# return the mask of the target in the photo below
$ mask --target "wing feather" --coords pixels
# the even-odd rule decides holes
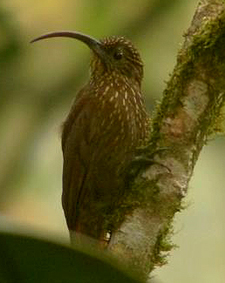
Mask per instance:
[[[63,186],[62,203],[67,223],[69,230],[76,230],[78,216],[79,214],[79,207],[81,204],[83,196],[87,187],[85,184],[87,179],[90,155],[89,135],[90,131],[89,118],[93,105],[90,100],[85,97],[86,96],[79,95],[79,98],[75,102],[71,109],[70,113],[63,127],[62,137],[63,163]]]

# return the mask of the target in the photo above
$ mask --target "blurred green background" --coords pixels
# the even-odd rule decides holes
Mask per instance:
[[[145,64],[145,76],[143,87],[149,111],[154,108],[155,102],[161,98],[163,90],[176,61],[176,54],[182,42],[182,35],[189,25],[197,5],[197,0],[123,0],[94,0],[47,0],[43,1],[19,0],[1,0],[0,7],[0,116],[0,210],[1,217],[0,228],[5,226],[5,218],[30,230],[34,230],[36,234],[44,234],[48,237],[54,235],[68,242],[68,235],[61,206],[61,184],[62,158],[60,142],[60,125],[68,113],[73,97],[87,79],[90,55],[89,49],[79,42],[68,39],[53,39],[30,45],[29,41],[35,37],[50,31],[69,29],[79,31],[98,38],[113,35],[125,35],[133,41],[140,51]],[[155,271],[156,278],[161,282],[173,283],[182,282],[211,282],[219,283],[225,282],[225,189],[224,158],[225,142],[224,137],[217,137],[205,147],[196,166],[187,199],[188,208],[176,217],[174,241],[180,247],[171,253],[168,265]]]

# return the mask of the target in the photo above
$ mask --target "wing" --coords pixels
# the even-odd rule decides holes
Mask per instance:
[[[78,214],[78,210],[81,200],[85,193],[87,186],[85,185],[88,173],[90,153],[90,135],[92,134],[90,130],[92,117],[90,117],[94,106],[90,96],[80,94],[79,95],[72,107],[69,115],[63,126],[62,139],[62,146],[64,162],[63,167],[63,186],[62,203],[67,223],[69,230],[76,230]]]

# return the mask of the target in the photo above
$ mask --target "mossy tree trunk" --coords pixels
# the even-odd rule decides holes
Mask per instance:
[[[153,159],[156,163],[142,169],[137,175],[133,183],[131,193],[127,200],[128,205],[133,205],[133,211],[128,215],[118,231],[113,234],[109,247],[110,251],[118,257],[125,261],[140,272],[144,279],[148,278],[149,274],[155,266],[163,264],[165,260],[165,252],[171,249],[169,237],[171,233],[171,223],[176,212],[181,211],[182,201],[186,194],[191,176],[198,157],[210,134],[219,130],[222,115],[221,111],[225,98],[225,5],[223,0],[201,0],[197,8],[190,27],[186,33],[184,43],[178,54],[176,65],[164,92],[162,101],[155,112],[152,122],[152,130],[149,146],[142,151],[144,157]]]

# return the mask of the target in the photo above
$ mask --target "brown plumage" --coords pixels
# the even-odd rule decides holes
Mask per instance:
[[[149,117],[144,106],[141,91],[141,85],[143,74],[143,64],[138,52],[131,42],[123,37],[112,37],[98,41],[80,33],[68,32],[58,32],[41,36],[33,41],[58,36],[69,36],[80,40],[87,44],[93,52],[93,57],[91,63],[91,76],[89,81],[79,92],[67,118],[63,125],[62,138],[62,147],[64,160],[63,169],[63,188],[62,203],[69,230],[81,233],[101,241],[105,238],[106,232],[114,230],[113,216],[122,203],[125,190],[126,169],[134,157],[136,148],[144,144],[148,138],[149,130]]]

